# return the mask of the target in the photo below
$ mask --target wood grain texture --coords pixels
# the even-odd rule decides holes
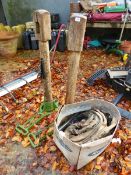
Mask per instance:
[[[76,89],[77,77],[79,69],[79,64],[80,60],[81,52],[83,49],[84,36],[86,28],[86,24],[87,18],[85,16],[78,14],[74,14],[70,19],[70,23],[68,35],[68,40],[67,44],[68,46],[68,50],[71,51],[70,53],[68,67],[68,78],[67,83],[66,100],[66,104],[69,104],[74,102],[75,98]]]
[[[41,41],[45,42],[46,41],[51,40],[51,20],[50,13],[48,11],[44,10],[36,10],[33,14],[33,20],[35,23],[35,30],[36,38]]]
[[[44,60],[44,64],[43,65],[45,73],[45,79],[42,80],[43,86],[45,93],[45,97],[46,101],[50,102],[54,99],[52,99],[52,94],[51,81],[51,77],[50,62],[49,50],[49,46],[48,42],[43,42],[39,41],[40,57],[41,58],[45,59]]]
[[[44,59],[43,60],[43,66],[45,75],[43,80],[42,78],[43,88],[45,92],[45,97],[46,101],[51,102],[53,100],[52,97],[51,79],[50,61],[49,48],[49,44],[48,42],[51,38],[51,22],[50,13],[48,11],[44,10],[36,10],[33,14],[33,21],[34,21],[36,26],[35,33],[36,37],[39,41],[39,44],[40,58]]]
[[[83,15],[79,14],[73,14],[70,19],[70,23],[69,28],[68,37],[67,44],[68,50],[73,51],[82,51],[83,49],[83,44],[84,38],[86,27],[87,18]]]
[[[79,69],[80,55],[82,54],[79,52],[70,52],[70,54],[68,66],[68,79],[67,83],[66,98],[66,104],[69,104],[73,103],[75,98],[76,88],[77,77]]]
[[[75,13],[80,13],[81,11],[81,7],[79,2],[70,2],[70,14]]]

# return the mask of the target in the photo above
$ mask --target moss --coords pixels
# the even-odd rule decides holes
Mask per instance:
[[[31,18],[31,15],[34,9],[33,10],[30,6],[30,2],[26,0],[8,0],[7,3],[8,8],[8,12],[10,23],[11,25],[15,25],[19,24],[24,23],[31,20],[32,16]]]

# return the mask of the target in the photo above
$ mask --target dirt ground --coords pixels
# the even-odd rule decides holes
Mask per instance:
[[[1,57],[0,55],[0,85],[2,85],[11,81],[15,79],[21,75],[21,76],[24,75],[24,74],[32,71],[34,67],[37,67],[36,62],[37,62],[39,53],[35,51],[30,52],[29,50],[29,52],[23,51],[19,51],[17,55],[14,57],[7,57],[9,58]]]
[[[3,109],[0,105],[0,169],[1,175],[60,175],[58,174],[67,175],[129,175],[131,170],[130,163],[131,158],[130,151],[131,136],[130,134],[131,124],[129,120],[122,118],[118,129],[115,135],[115,138],[120,138],[121,143],[111,144],[109,146],[102,154],[93,161],[79,171],[78,172],[74,166],[71,166],[62,154],[53,141],[52,136],[47,138],[38,148],[34,149],[30,146],[28,139],[24,138],[15,131],[15,128],[18,123],[23,123],[30,117],[38,111],[40,105],[44,98],[44,91],[42,87],[40,78],[39,78],[30,84],[13,91],[13,93],[17,99],[17,103],[8,95],[0,98],[0,102],[5,105],[8,110]],[[76,97],[75,101],[80,101],[92,98],[101,98],[111,102],[118,94],[106,84],[104,80],[99,80],[91,87],[87,85],[85,80],[93,73],[97,70],[104,68],[119,66],[123,65],[119,58],[113,55],[107,55],[101,50],[88,50],[82,52],[77,85]],[[19,51],[15,58],[0,58],[0,86],[38,68],[39,64],[39,53],[36,51]],[[66,86],[67,76],[67,66],[69,53],[67,51],[63,53],[57,52],[52,64],[51,63],[53,97],[58,100],[61,106],[65,103]],[[124,99],[119,105],[119,106],[131,112],[131,101]],[[53,120],[49,118],[49,122],[53,123]],[[34,130],[39,128],[35,126]],[[43,126],[44,120],[42,124]]]

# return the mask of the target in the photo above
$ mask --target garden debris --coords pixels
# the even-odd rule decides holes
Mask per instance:
[[[61,151],[70,163],[72,165],[76,165],[77,170],[80,169],[87,164],[92,160],[99,156],[106,148],[111,142],[117,128],[121,119],[120,113],[119,112],[117,108],[111,103],[101,99],[92,99],[94,98],[81,102],[70,104],[64,105],[58,115],[54,125],[54,134],[53,139],[57,146]],[[59,130],[64,126],[64,130]],[[68,123],[68,120],[71,120],[71,123]],[[67,121],[67,125],[65,124]]]
[[[33,115],[38,111],[40,105],[44,99],[43,91],[40,85],[41,81],[39,78],[31,83],[31,88],[27,85],[24,86],[18,89],[13,92],[19,103],[19,104],[14,103],[10,96],[7,95],[3,97],[0,97],[1,102],[9,109],[9,114],[5,115],[5,111],[1,106],[0,111],[0,115],[2,118],[2,122],[0,125],[0,139],[1,155],[0,164],[1,174],[5,174],[9,170],[11,170],[12,164],[16,168],[11,172],[6,174],[16,174],[52,174],[51,170],[55,161],[59,164],[55,167],[56,169],[55,174],[77,174],[81,175],[88,174],[99,174],[104,175],[113,174],[126,175],[130,174],[129,160],[131,139],[130,138],[131,122],[128,120],[123,118],[120,122],[119,127],[116,132],[114,137],[120,139],[122,143],[111,143],[101,155],[84,167],[78,171],[74,166],[70,166],[68,162],[59,149],[57,148],[56,152],[51,152],[50,148],[55,145],[52,136],[47,138],[45,142],[42,142],[41,146],[40,146],[33,150],[33,153],[36,152],[36,157],[34,157],[30,154],[28,150],[32,150],[30,147],[24,148],[24,150],[20,143],[24,140],[22,136],[15,132],[15,128],[18,123],[22,124]],[[110,87],[106,85],[104,80],[97,80],[93,87],[86,85],[86,78],[91,76],[94,71],[102,69],[119,66],[122,66],[123,64],[120,60],[120,58],[113,55],[112,54],[108,55],[104,52],[100,50],[90,50],[82,52],[80,67],[80,69],[77,86],[76,102],[86,100],[92,98],[92,97],[105,99],[111,102],[117,95],[115,91]],[[38,68],[39,58],[38,60],[39,55],[37,51],[19,51],[16,57],[12,57],[8,60],[5,60],[5,65],[11,65],[10,73],[6,74],[6,72],[1,72],[3,69],[2,60],[0,66],[0,79],[1,85],[11,80],[27,73],[31,70]],[[66,88],[65,83],[67,76],[67,68],[68,52],[60,53],[56,51],[56,58],[52,65],[52,74],[53,96],[54,99],[59,99],[60,104],[64,106]],[[131,101],[123,99],[119,105],[122,108],[131,112]],[[47,118],[47,122],[42,121],[40,128],[46,124],[54,122],[55,118],[55,113]],[[10,131],[8,135],[9,138],[6,138],[6,133],[10,127],[11,125],[14,131],[14,137]],[[19,62],[19,68],[14,70],[14,64],[12,64],[12,61],[18,64]],[[34,161],[29,164],[29,160],[34,160],[37,161],[37,166],[34,167]],[[9,152],[8,148],[10,145],[10,153],[13,155],[8,158]],[[27,101],[25,102],[22,97],[26,97]],[[24,64],[26,67],[22,67],[21,64]],[[11,143],[7,144],[10,139]],[[28,62],[30,66],[28,66],[27,68]]]
[[[111,134],[111,131],[113,134],[116,124],[117,126],[117,122],[116,119],[111,117],[110,114],[106,113],[103,112],[98,109],[91,109],[91,110],[84,112],[83,112],[77,116],[76,115],[77,121],[70,123],[70,126],[67,127],[64,132],[65,132],[66,135],[70,140],[79,144],[82,144],[91,141],[97,140]]]
[[[31,132],[31,130],[34,126],[41,127],[38,124],[42,123],[43,120],[47,120],[47,117],[51,115],[51,113],[52,113],[57,110],[58,106],[58,102],[56,101],[52,101],[54,102],[43,102],[40,106],[38,113],[31,117],[23,124],[22,125],[20,124],[16,126],[16,131],[20,134],[28,137],[25,137],[23,143],[22,143],[24,147],[25,147],[31,144],[32,147],[34,148],[38,146],[44,139],[45,141],[47,136],[51,136],[53,134],[53,130],[51,130],[51,128],[52,124],[47,126],[45,126],[39,130],[35,131],[35,133]]]

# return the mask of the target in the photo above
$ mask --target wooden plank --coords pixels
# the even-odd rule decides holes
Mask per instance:
[[[52,95],[51,80],[51,76],[50,61],[49,46],[48,42],[43,42],[39,41],[40,59],[41,58],[43,58],[43,65],[45,76],[43,80],[42,78],[43,87],[45,91],[45,97],[46,101],[51,102],[53,100]]]
[[[70,2],[70,14],[75,13],[80,13],[81,9],[81,7],[79,2]]]
[[[73,103],[75,98],[76,88],[77,77],[79,69],[80,55],[81,55],[80,52],[71,52],[70,55],[68,66],[68,75],[67,79],[68,79],[67,85],[66,96],[66,104],[68,104]]]
[[[68,34],[68,41],[67,46],[68,44],[68,50],[70,51],[68,67],[68,79],[67,83],[66,100],[66,104],[69,104],[74,102],[76,89],[77,77],[79,69],[79,65],[81,53],[82,49],[83,51],[83,46],[84,36],[86,28],[86,24],[87,18],[85,16],[76,14],[77,15],[73,15],[70,19],[70,24]]]
[[[52,97],[51,78],[50,62],[49,47],[49,42],[48,42],[51,38],[51,20],[50,13],[48,11],[44,10],[38,10],[33,13],[33,19],[35,23],[36,27],[35,33],[36,35],[36,37],[39,41],[39,47],[40,55],[40,59],[42,59],[42,63],[41,63],[43,68],[44,76],[42,78],[43,88],[45,92],[45,97],[46,101],[51,102],[52,102],[53,98]]]
[[[87,27],[100,28],[122,28],[123,24],[122,22],[108,22],[103,21],[99,22],[92,22],[94,23],[87,22]],[[131,27],[131,22],[127,22],[125,26],[125,28],[130,29]]]
[[[85,31],[87,18],[86,17],[86,16],[79,14],[75,14],[75,13],[71,16],[70,21],[70,22],[68,34],[67,46],[69,51],[82,51],[83,49],[83,43]]]
[[[87,21],[87,27],[100,28],[122,28],[123,26],[123,22],[119,21],[97,21],[91,22]],[[127,21],[129,22],[126,22],[125,28],[130,29],[131,27],[131,21]],[[87,16],[87,13],[79,13],[77,14],[83,14],[81,15]]]
[[[33,20],[35,23],[35,30],[36,38],[39,40],[44,42],[45,41],[51,40],[51,20],[50,13],[48,11],[44,10],[36,10],[33,14]]]

